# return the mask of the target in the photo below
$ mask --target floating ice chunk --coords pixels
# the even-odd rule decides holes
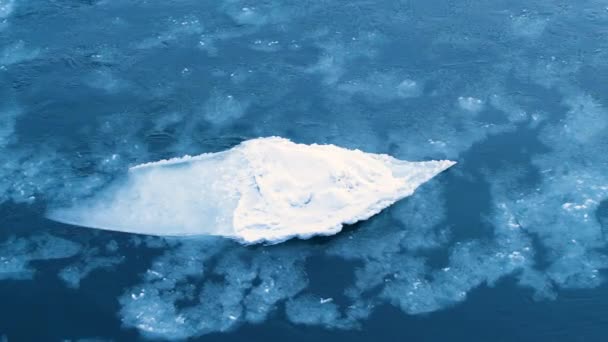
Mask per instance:
[[[350,94],[357,94],[362,95],[370,99],[384,101],[389,101],[398,98],[414,98],[422,95],[423,88],[421,84],[413,80],[409,79],[402,80],[396,72],[375,72],[365,77],[351,80],[346,82],[340,83],[336,88]]]
[[[109,93],[116,93],[121,91],[127,88],[128,86],[127,82],[121,79],[112,73],[107,70],[97,70],[88,75],[85,79],[85,83],[89,86],[93,88],[103,90]]]
[[[212,124],[221,125],[236,121],[245,114],[248,104],[247,102],[238,101],[233,95],[227,95],[215,92],[207,102],[204,115],[205,119]]]
[[[168,22],[168,27],[164,29],[161,33],[153,37],[148,38],[139,43],[137,47],[141,49],[145,49],[156,48],[170,42],[178,42],[182,39],[199,35],[203,33],[203,26],[196,16],[189,15],[181,18],[171,18]]]
[[[2,109],[0,116],[0,149],[6,146],[14,139],[15,127],[17,118],[20,114],[20,111],[16,109],[10,109],[6,110]]]
[[[69,288],[79,288],[81,281],[87,277],[91,273],[99,269],[108,269],[120,264],[125,258],[121,256],[107,256],[99,255],[100,253],[99,248],[93,248],[87,250],[83,255],[81,259],[61,270],[58,275],[66,284]],[[118,249],[118,246],[114,240],[114,244],[105,247],[110,252],[116,252],[116,250],[109,250],[114,248]]]
[[[0,0],[0,19],[2,19],[8,17],[12,12],[14,8],[14,5],[15,1],[13,0]]]
[[[482,110],[484,106],[484,102],[480,99],[472,97],[464,97],[462,96],[458,98],[458,105],[459,105],[461,109],[471,112],[476,113]]]
[[[216,239],[189,239],[178,241],[176,247],[166,249],[164,254],[155,260],[143,276],[143,282],[136,286],[127,290],[119,299],[121,306],[120,317],[125,326],[137,328],[146,337],[163,340],[179,340],[210,333],[229,331],[244,323],[262,323],[286,300],[294,297],[308,286],[308,280],[304,268],[305,260],[309,253],[303,248],[274,248],[268,253],[256,253],[250,254],[251,250],[240,248]]]
[[[229,11],[229,15],[239,24],[244,25],[253,25],[255,26],[262,25],[266,22],[267,18],[253,7],[243,7],[239,10],[235,9]]]
[[[43,235],[38,235],[27,238],[19,238],[11,237],[6,241],[0,243],[0,280],[5,279],[27,279],[32,277],[35,271],[31,266],[30,262],[34,261],[62,259],[71,257],[79,253],[81,246],[74,242],[50,235],[45,234]]]
[[[422,88],[420,84],[419,83],[415,81],[410,79],[406,79],[401,82],[397,87],[398,91],[398,95],[403,98],[411,98],[420,96],[422,92]]]
[[[8,20],[7,21],[8,18],[14,10],[15,4],[15,0],[0,0],[0,32],[4,30],[7,26]],[[2,341],[1,337],[0,341]]]
[[[179,158],[140,165],[131,168],[126,179],[94,197],[72,207],[51,211],[49,217],[57,221],[90,227],[154,235],[217,235],[233,238],[246,243],[268,242],[277,243],[293,237],[307,238],[316,235],[330,235],[338,233],[344,225],[367,219],[400,199],[409,196],[422,184],[454,164],[450,161],[407,162],[385,155],[367,153],[357,150],[350,150],[331,145],[311,145],[297,144],[283,138],[271,137],[246,141],[228,151]]]
[[[37,49],[29,49],[23,41],[18,41],[4,48],[0,54],[0,65],[7,66],[24,62],[32,60],[38,57],[40,51]]]
[[[511,21],[512,19],[511,27],[512,25],[512,30],[515,35],[527,38],[537,38],[542,35],[549,21],[548,19],[537,17],[532,14],[527,13],[523,13],[517,16],[512,16]]]
[[[303,295],[291,300],[286,303],[286,312],[287,316],[293,323],[307,325],[323,325],[327,327],[348,327],[348,321],[341,319],[338,306],[330,301],[320,300],[309,295]]]

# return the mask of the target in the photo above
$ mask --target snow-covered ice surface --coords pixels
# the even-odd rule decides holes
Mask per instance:
[[[437,341],[605,341],[608,300],[608,153],[608,4],[605,0],[377,1],[354,0],[265,2],[245,0],[194,1],[0,0],[0,304],[0,341],[183,339],[213,341],[286,340],[351,341],[414,340]],[[251,190],[253,165],[241,154],[231,153],[262,137],[280,136],[306,146],[333,146],[374,159],[351,174],[361,180],[372,163],[387,175],[353,188],[363,193],[375,188],[377,197],[358,196],[348,203],[359,205],[357,212],[331,210],[331,216],[305,215],[306,227],[331,228],[365,213],[382,199],[401,198],[388,183],[402,184],[383,155],[406,161],[455,160],[459,164],[420,185],[413,194],[333,235],[291,240],[276,244],[244,244],[215,234],[234,236],[234,215],[243,196],[215,196],[213,191]],[[259,218],[282,229],[294,213],[329,211],[325,203],[289,177],[302,174],[331,197],[341,192],[322,170],[335,170],[343,158],[320,158],[313,174],[288,162],[273,183],[260,183],[282,201],[256,202],[257,214],[241,221],[240,229]],[[67,225],[46,219],[46,213],[63,214],[64,221],[129,231],[172,228],[226,229],[188,237],[160,237]],[[171,165],[146,164],[201,152],[207,155]],[[197,196],[195,187],[184,184],[218,188]],[[299,191],[275,192],[278,183]],[[197,224],[213,218],[225,224]],[[234,181],[213,183],[220,176]],[[184,210],[183,215],[159,209]],[[200,201],[211,193],[215,201]]]
[[[214,235],[229,237],[247,243],[269,242],[278,243],[293,237],[308,238],[315,235],[332,235],[340,231],[343,225],[367,219],[398,200],[411,195],[417,187],[456,163],[451,161],[410,162],[398,160],[387,155],[370,154],[357,150],[349,150],[332,145],[311,145],[297,144],[283,138],[271,137],[246,141],[228,151],[172,159],[138,165],[131,168],[126,180],[73,207],[51,211],[49,218],[62,222],[83,226],[136,233],[164,236],[181,236]]]

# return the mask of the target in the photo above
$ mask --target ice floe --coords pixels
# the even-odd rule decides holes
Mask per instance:
[[[246,141],[228,151],[179,158],[140,165],[131,168],[126,178],[90,199],[70,207],[52,210],[48,216],[57,221],[90,227],[154,235],[184,236],[199,235],[216,235],[230,237],[246,243],[269,242],[274,243],[295,237],[306,238],[316,235],[331,235],[340,231],[343,225],[367,219],[398,200],[411,195],[417,187],[455,163],[447,160],[419,162],[402,161],[386,155],[366,153],[358,150],[350,150],[331,145],[311,145],[297,144],[283,138],[271,137]]]

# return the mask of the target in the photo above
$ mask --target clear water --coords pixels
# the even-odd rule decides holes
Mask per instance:
[[[0,341],[192,339],[209,340],[352,340],[605,341],[608,255],[605,232],[608,227],[608,4],[606,0],[560,1],[286,1],[282,2],[212,1],[72,1],[0,0],[0,319]],[[46,208],[83,200],[122,176],[129,166],[158,159],[227,149],[249,138],[279,135],[303,143],[330,143],[410,160],[453,159],[460,164],[420,188],[415,195],[335,236],[266,246],[245,246],[218,238],[180,240],[145,237],[63,225],[44,219]]]

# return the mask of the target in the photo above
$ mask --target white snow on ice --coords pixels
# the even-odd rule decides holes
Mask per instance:
[[[57,221],[90,227],[154,235],[182,236],[187,235],[217,235],[233,238],[246,243],[270,242],[275,243],[294,237],[306,238],[316,235],[332,235],[340,231],[343,225],[367,219],[400,199],[412,195],[416,188],[455,163],[447,160],[419,162],[402,161],[386,155],[366,153],[358,150],[350,150],[331,145],[312,145],[296,144],[282,137],[250,139],[227,151],[180,158],[139,165],[131,168],[125,181],[118,183],[91,199],[70,207],[52,211],[48,216]]]

